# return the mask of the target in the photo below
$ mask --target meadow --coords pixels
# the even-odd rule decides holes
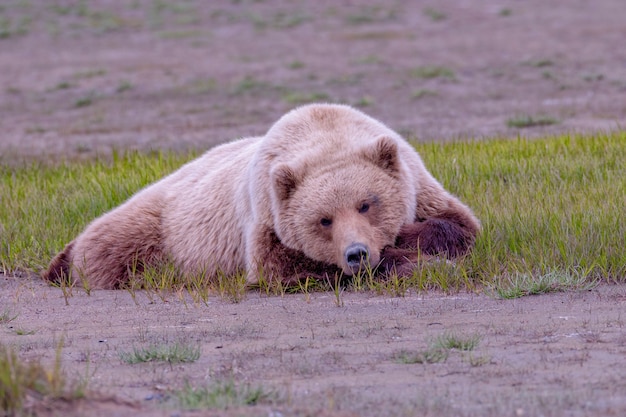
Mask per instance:
[[[483,229],[472,254],[454,263],[425,263],[416,268],[413,277],[380,284],[370,279],[363,284],[353,282],[352,288],[376,289],[400,294],[409,289],[454,291],[480,288],[497,291],[500,296],[510,297],[553,290],[580,288],[599,282],[626,282],[626,223],[623,216],[626,203],[626,179],[623,174],[626,157],[626,132],[608,134],[564,135],[532,139],[499,139],[445,143],[415,144],[428,168],[446,187],[473,208],[482,222]],[[121,203],[141,188],[171,172],[198,154],[178,154],[171,152],[119,152],[110,157],[87,161],[46,164],[42,162],[0,167],[0,268],[6,274],[22,271],[37,273],[46,267],[50,259],[94,218]],[[177,290],[174,285],[191,286],[174,278],[160,281],[158,290]]]

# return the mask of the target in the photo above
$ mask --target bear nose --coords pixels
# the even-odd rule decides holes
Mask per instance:
[[[357,243],[351,245],[346,249],[345,254],[345,259],[348,266],[353,269],[359,268],[369,257],[369,252],[366,246],[362,244]]]

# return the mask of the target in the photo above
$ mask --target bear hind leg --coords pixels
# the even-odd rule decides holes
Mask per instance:
[[[43,279],[51,283],[60,285],[62,284],[70,284],[71,264],[72,255],[71,254],[74,244],[73,240],[58,254],[54,257],[49,266],[41,275]]]

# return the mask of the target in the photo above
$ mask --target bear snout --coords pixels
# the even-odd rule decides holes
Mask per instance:
[[[346,263],[350,269],[354,272],[358,271],[358,269],[364,266],[369,262],[369,258],[370,254],[368,248],[364,245],[360,243],[354,243],[349,246],[346,250],[344,254],[344,258]]]

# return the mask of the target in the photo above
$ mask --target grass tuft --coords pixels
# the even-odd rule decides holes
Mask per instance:
[[[18,314],[14,314],[10,309],[6,308],[4,308],[2,312],[0,314],[0,323],[8,323],[14,320],[18,317]]]
[[[467,335],[445,332],[433,341],[433,347],[436,349],[450,350],[454,349],[464,351],[472,351],[477,347],[481,339],[480,335],[476,334]]]
[[[191,409],[195,410],[210,409],[219,409],[223,410],[235,407],[248,406],[271,402],[276,397],[275,393],[268,391],[261,387],[253,387],[249,385],[237,385],[231,380],[224,382],[217,382],[205,387],[194,387],[188,384],[182,389],[173,393],[175,400],[182,409]]]
[[[499,298],[510,299],[531,295],[537,295],[552,292],[575,291],[582,291],[589,290],[597,285],[597,281],[588,279],[586,274],[578,273],[575,271],[553,271],[537,275],[522,273],[516,273],[509,277],[502,277],[493,287],[493,291]]]
[[[403,350],[394,355],[395,362],[402,364],[428,364],[445,362],[450,354],[448,350],[435,347],[431,347],[423,351],[415,352]]]
[[[145,348],[133,348],[133,352],[123,352],[119,355],[123,362],[131,364],[150,362],[185,363],[195,362],[200,356],[200,346],[181,342],[174,343],[158,344],[151,345]]]
[[[507,126],[511,128],[524,128],[542,126],[546,126],[553,125],[559,123],[557,119],[547,116],[540,116],[536,117],[530,116],[517,116],[507,120]]]
[[[61,399],[67,401],[83,398],[86,393],[87,379],[70,385],[62,368],[61,355],[63,343],[62,339],[56,348],[54,364],[51,369],[44,368],[39,361],[26,362],[21,360],[15,350],[0,343],[0,415],[14,416],[25,415],[32,415],[27,408],[32,407],[33,399],[41,401]],[[25,404],[28,398],[30,404]]]
[[[457,78],[453,70],[449,68],[441,66],[421,66],[423,67],[418,67],[412,70],[411,73],[412,76],[418,78],[426,79],[443,78],[453,80]]]

